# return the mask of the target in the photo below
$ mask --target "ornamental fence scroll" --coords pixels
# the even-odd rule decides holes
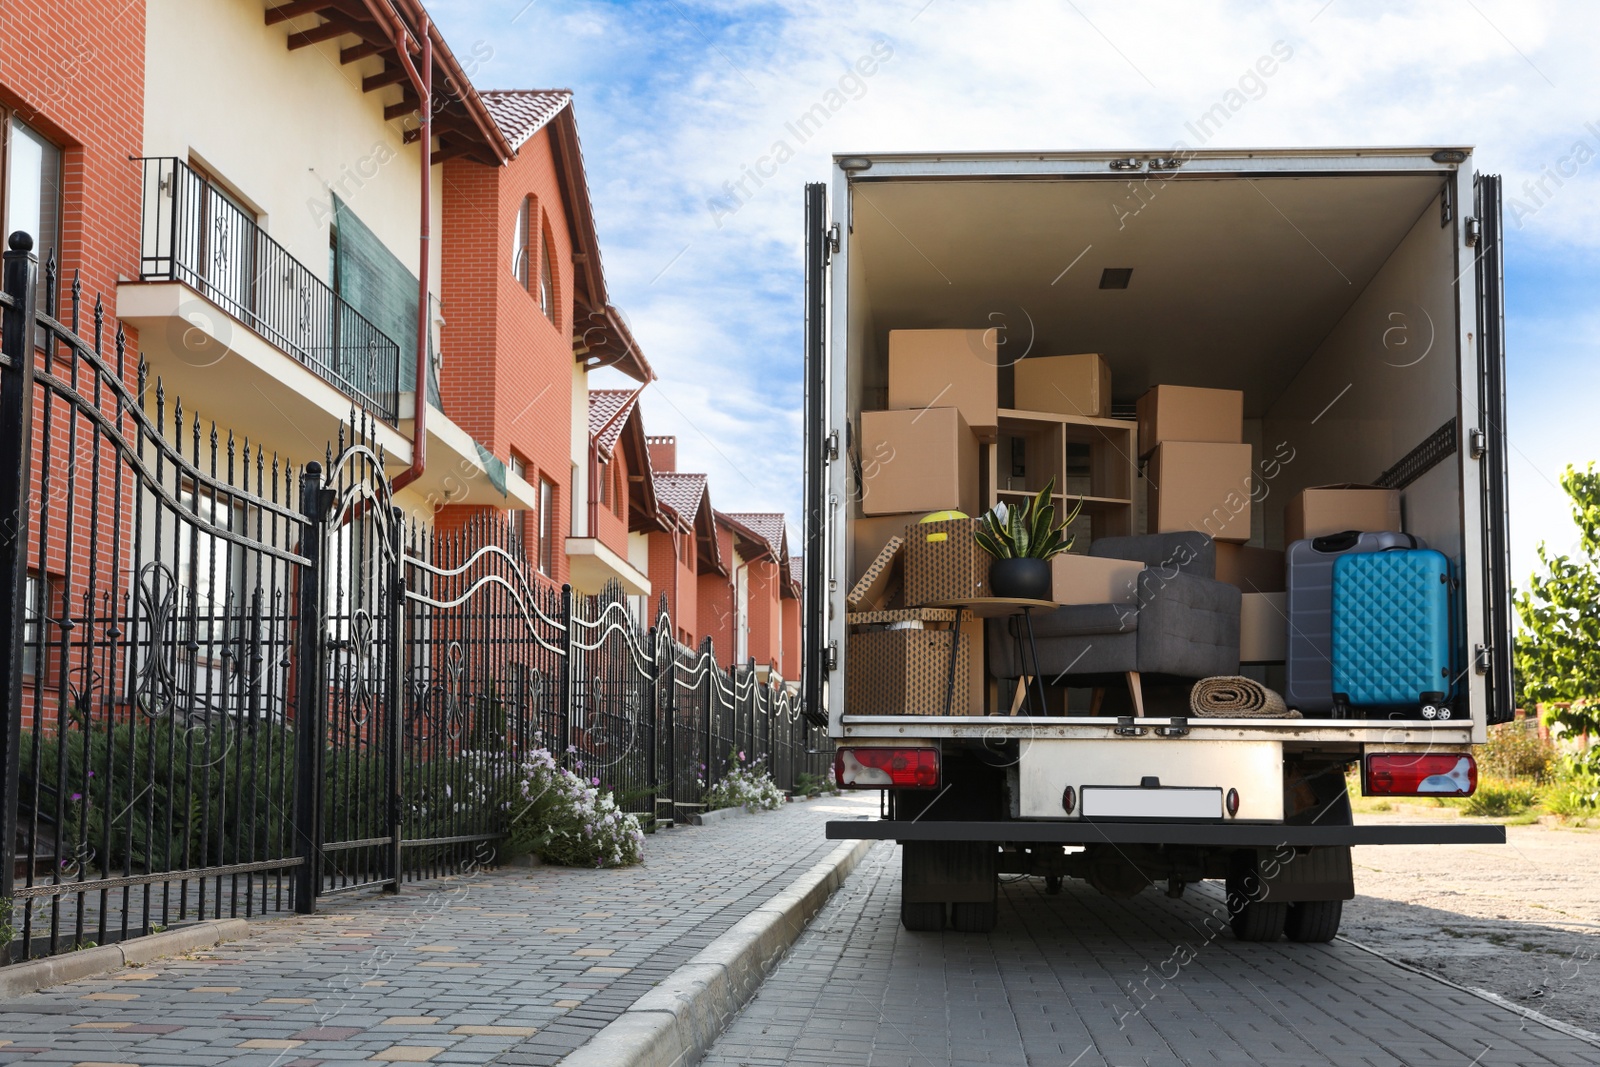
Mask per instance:
[[[0,631],[11,637],[0,659],[0,961],[9,962],[120,940],[184,922],[314,907],[329,892],[387,889],[484,862],[504,834],[523,757],[543,746],[648,819],[675,819],[698,809],[731,752],[766,757],[781,787],[826,770],[820,739],[785,686],[760,681],[753,666],[721,667],[711,646],[681,648],[663,604],[653,620],[617,588],[586,598],[533,577],[516,523],[480,518],[450,529],[406,521],[396,507],[369,416],[354,414],[320,460],[299,466],[186,410],[116,329],[110,340],[102,301],[87,307],[77,280],[59,294],[53,256],[41,273],[26,234],[11,237],[0,304]]]

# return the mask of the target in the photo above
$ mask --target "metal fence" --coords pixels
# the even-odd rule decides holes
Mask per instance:
[[[753,666],[720,667],[709,643],[693,651],[675,644],[669,617],[638,618],[619,591],[586,598],[534,578],[515,524],[481,519],[448,531],[407,522],[395,506],[369,421],[353,419],[319,461],[297,466],[186,412],[117,334],[108,345],[100,302],[87,312],[75,281],[61,322],[52,267],[39,294],[30,240],[13,235],[0,301],[0,517],[0,631],[11,636],[0,669],[0,942],[7,962],[118,940],[190,920],[312,908],[328,892],[385,888],[457,869],[502,838],[523,761],[541,747],[651,821],[697,811],[731,754],[767,760],[780,787],[826,770],[821,740],[785,687],[759,681]]]

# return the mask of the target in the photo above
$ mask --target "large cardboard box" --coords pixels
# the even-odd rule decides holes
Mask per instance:
[[[955,685],[951,688],[951,666],[952,644],[960,631],[924,629],[861,632],[847,636],[848,669],[846,673],[845,713],[851,715],[945,715],[948,701],[950,715],[967,715],[971,704],[971,672],[973,641],[961,640],[955,650]]]
[[[1278,593],[1286,590],[1286,562],[1284,552],[1227,542],[1217,542],[1215,546],[1216,556],[1216,579],[1235,586],[1245,593]]]
[[[1014,365],[1015,389],[1013,406],[1017,409],[1096,417],[1109,416],[1111,401],[1111,378],[1108,363],[1099,353],[1046,357],[1029,356]]]
[[[1280,663],[1285,661],[1288,625],[1286,593],[1280,592],[1246,593],[1241,596],[1240,625],[1240,663]]]
[[[957,406],[972,431],[985,440],[992,440],[998,425],[998,331],[992,328],[979,330],[894,330],[889,332],[888,401],[889,409],[914,409]]]
[[[1284,509],[1284,545],[1298,540],[1321,537],[1352,530],[1363,532],[1401,531],[1400,494],[1398,490],[1356,483],[1342,483],[1308,488],[1289,500]]]
[[[972,534],[979,524],[974,518],[918,524],[909,528],[904,553],[904,595],[907,605],[915,607],[974,599],[991,595],[989,581],[990,556],[979,547]]]
[[[1159,445],[1167,441],[1238,443],[1242,442],[1243,396],[1242,391],[1166,385],[1157,385],[1144,393],[1137,402],[1138,438],[1141,455],[1147,455]]]
[[[944,510],[977,511],[979,445],[957,407],[861,413],[862,510],[870,516],[907,512],[921,514]]]
[[[1247,444],[1166,441],[1156,448],[1148,463],[1148,524],[1151,532],[1198,531],[1209,535],[1218,541],[1247,542],[1251,535],[1251,482],[1252,478],[1251,447]]]
[[[921,512],[913,514],[856,517],[849,520],[849,530],[851,547],[850,564],[850,584],[854,586],[874,562],[891,538],[904,535],[908,525],[916,522],[926,513]]]
[[[1141,562],[1063,553],[1052,559],[1052,600],[1062,605],[1107,604],[1137,604],[1137,583],[1144,566]]]

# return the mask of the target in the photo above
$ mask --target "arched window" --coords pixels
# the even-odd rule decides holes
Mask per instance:
[[[538,299],[541,310],[553,324],[557,323],[556,302],[556,279],[548,225],[541,226],[539,257],[539,270]]]
[[[514,225],[511,264],[514,277],[526,288],[529,282],[529,227],[531,211],[531,200],[525,198],[518,211]]]

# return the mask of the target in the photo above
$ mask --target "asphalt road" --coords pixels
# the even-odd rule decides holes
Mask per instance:
[[[899,849],[885,842],[874,849],[710,1051],[706,1067],[917,1067],[980,1064],[1146,1067],[1237,1065],[1371,1067],[1600,1065],[1600,1045],[1344,942],[1321,945],[1240,943],[1206,915],[1223,913],[1219,888],[1204,886],[1175,901],[1151,890],[1130,901],[1112,900],[1070,880],[1061,896],[1047,897],[1038,878],[1003,883],[999,925],[991,935],[909,934],[899,927]]]

